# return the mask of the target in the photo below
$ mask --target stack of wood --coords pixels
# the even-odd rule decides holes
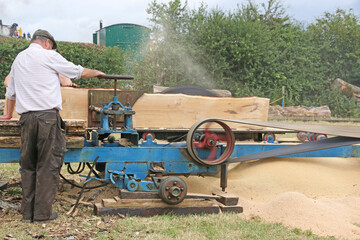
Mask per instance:
[[[16,118],[11,120],[0,120],[0,148],[19,148],[21,144],[20,131],[20,127]],[[64,120],[66,125],[66,141],[67,139],[66,146],[68,148],[82,148],[84,145],[84,137],[86,133],[86,121],[82,120],[71,119],[69,120]]]
[[[275,106],[270,106],[269,109],[269,118],[272,120],[288,118],[289,119],[296,119],[300,120],[303,119],[327,119],[331,118],[331,111],[329,107],[327,106],[314,107],[298,106],[283,107],[281,106],[277,105]]]
[[[349,97],[352,97],[357,100],[359,106],[360,104],[360,87],[353,85],[339,78],[337,78],[333,83],[333,87],[336,89],[340,89],[343,94]]]
[[[269,98],[253,97],[212,97],[193,95],[159,93],[151,94],[145,93],[138,99],[132,107],[136,114],[133,117],[133,124],[135,129],[188,129],[195,123],[206,118],[219,118],[239,120],[248,120],[267,121],[268,117],[269,103]],[[63,109],[60,113],[63,119],[80,119],[85,121],[85,126],[88,127],[89,107],[89,90],[96,90],[98,89],[70,88],[61,88],[63,101],[62,105]],[[234,124],[230,124],[232,129],[258,129],[259,127],[247,125]],[[16,113],[13,118],[19,117]],[[107,89],[99,89],[100,91]]]
[[[215,97],[199,96],[180,94],[167,94],[163,93],[153,94],[145,94],[138,99],[132,107],[136,113],[133,117],[133,127],[136,129],[188,129],[198,121],[207,118],[219,118],[239,120],[248,120],[267,121],[268,117],[269,99],[257,97]],[[63,119],[66,119],[67,131],[67,148],[83,148],[86,129],[88,125],[89,114],[90,90],[109,91],[109,89],[100,89],[68,88],[61,88],[63,101],[62,103],[63,109],[60,113]],[[16,120],[0,121],[0,147],[20,147],[20,137],[19,127]],[[230,122],[229,126],[235,130],[254,129],[262,129],[262,127],[231,123]],[[14,119],[21,117],[14,113]],[[104,102],[109,102],[105,99]]]

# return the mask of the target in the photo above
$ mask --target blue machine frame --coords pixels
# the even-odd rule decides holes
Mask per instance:
[[[206,176],[218,174],[219,167],[215,166],[203,165],[192,160],[188,153],[187,148],[185,143],[169,144],[158,144],[153,140],[151,135],[147,135],[147,140],[137,146],[131,147],[121,147],[116,144],[104,144],[98,147],[89,146],[79,149],[69,149],[65,155],[65,163],[93,162],[96,157],[99,156],[97,163],[106,163],[105,177],[103,179],[93,178],[102,181],[111,182],[119,188],[131,191],[158,191],[159,183],[158,179],[148,176],[157,174],[156,166],[161,166],[161,176],[184,175],[191,175]],[[304,157],[308,158],[317,157],[341,157],[345,158],[354,157],[360,157],[360,145],[347,146],[309,152],[286,155],[280,157]],[[238,157],[255,153],[277,149],[284,147],[293,146],[288,144],[263,143],[257,144],[236,144],[231,157]],[[0,148],[0,163],[11,163],[18,162],[20,151],[18,148]],[[218,155],[220,155],[222,146],[218,144]]]

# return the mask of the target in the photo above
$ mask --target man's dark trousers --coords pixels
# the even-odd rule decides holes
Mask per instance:
[[[21,208],[23,219],[36,220],[45,220],[49,219],[52,213],[52,205],[54,201],[59,181],[59,174],[64,160],[64,156],[66,149],[66,144],[65,133],[62,127],[62,120],[57,110],[48,110],[46,111],[40,111],[23,113],[19,121],[21,128],[21,153],[20,158],[21,174],[23,198]]]

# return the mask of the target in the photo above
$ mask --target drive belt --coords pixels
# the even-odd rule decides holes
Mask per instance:
[[[260,126],[299,131],[319,133],[330,135],[334,135],[337,137],[334,137],[318,141],[309,142],[287,147],[283,147],[276,149],[238,157],[227,159],[221,163],[234,163],[280,156],[313,151],[357,144],[360,144],[360,127],[350,126],[316,125],[281,123],[269,122],[253,121],[241,120],[223,119],[205,119],[197,123],[198,126],[206,122],[218,122],[218,121]]]
[[[340,137],[335,137],[317,141],[305,143],[287,147],[284,147],[272,150],[247,155],[240,157],[231,158],[223,163],[232,163],[248,161],[252,160],[261,159],[280,156],[299,153],[307,152],[344,146],[356,144],[360,144],[360,138],[353,138],[338,136]]]
[[[326,125],[322,125],[300,124],[280,123],[274,122],[270,122],[252,121],[242,120],[220,119],[215,119],[219,121],[230,122],[234,122],[236,123],[252,125],[268,127],[283,129],[310,132],[325,134],[330,135],[340,136],[356,138],[360,138],[360,127],[356,126],[346,126]]]

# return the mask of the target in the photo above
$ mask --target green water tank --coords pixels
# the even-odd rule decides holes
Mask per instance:
[[[123,24],[116,24],[105,27],[100,29],[93,34],[93,43],[102,46],[110,47],[117,46],[125,51],[129,51],[132,53],[140,53],[144,48],[149,50],[150,44],[150,29],[141,25],[125,23]]]

